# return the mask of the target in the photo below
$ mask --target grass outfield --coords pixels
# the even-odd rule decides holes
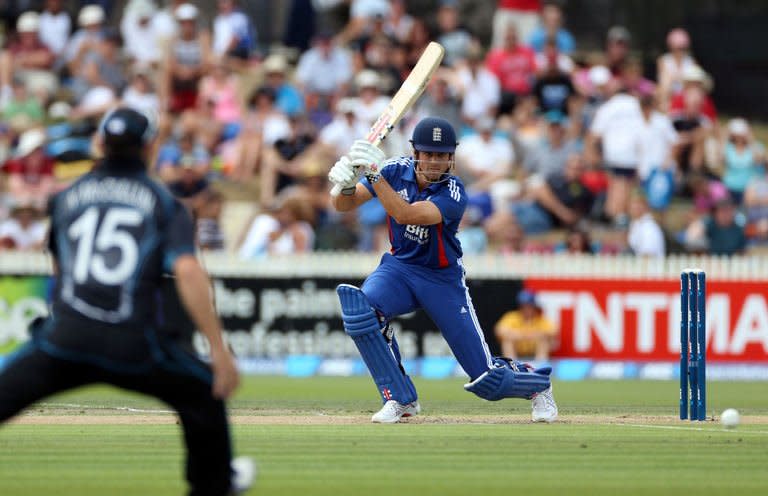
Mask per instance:
[[[252,495],[470,495],[489,490],[536,495],[653,495],[690,493],[700,495],[765,494],[768,490],[768,400],[765,383],[710,383],[710,413],[737,407],[747,420],[737,430],[725,431],[717,422],[692,423],[677,421],[677,384],[672,382],[626,381],[557,383],[555,387],[562,421],[551,425],[529,424],[530,404],[522,401],[484,402],[461,390],[461,380],[418,381],[424,413],[407,424],[390,426],[372,425],[367,420],[377,406],[375,390],[367,378],[248,378],[232,403],[236,451],[256,457],[262,474]],[[99,386],[56,397],[32,409],[17,423],[0,428],[0,495],[178,495],[183,493],[181,462],[182,450],[178,427],[162,405]]]

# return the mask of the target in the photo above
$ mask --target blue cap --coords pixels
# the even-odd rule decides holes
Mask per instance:
[[[525,304],[537,306],[536,295],[535,293],[529,290],[521,290],[518,294],[517,301],[519,305],[527,305]]]
[[[421,120],[414,129],[411,142],[415,150],[419,151],[445,153],[443,152],[453,153],[458,145],[455,132],[452,125],[446,119],[435,117],[429,117]]]

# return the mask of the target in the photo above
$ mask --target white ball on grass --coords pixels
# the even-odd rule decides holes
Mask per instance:
[[[721,423],[727,428],[735,428],[739,424],[740,418],[739,412],[736,409],[730,408],[724,411],[721,415]]]

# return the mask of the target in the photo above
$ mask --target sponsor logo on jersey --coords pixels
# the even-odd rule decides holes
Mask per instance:
[[[429,226],[411,225],[407,225],[405,229],[404,237],[409,240],[416,242],[421,245],[426,244],[429,240]]]

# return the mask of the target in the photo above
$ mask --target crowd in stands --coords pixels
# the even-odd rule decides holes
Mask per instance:
[[[711,94],[714,82],[692,53],[690,36],[683,28],[671,28],[652,79],[634,53],[632,33],[620,25],[607,30],[603,50],[586,52],[570,32],[560,4],[543,0],[499,0],[491,33],[474,33],[463,26],[458,0],[439,0],[435,17],[413,17],[404,0],[350,0],[347,24],[332,30],[323,10],[343,2],[315,2],[317,23],[304,29],[309,46],[259,45],[254,23],[234,0],[216,0],[213,13],[208,2],[133,0],[124,2],[86,2],[70,15],[63,0],[44,0],[39,8],[8,17],[0,61],[0,249],[40,249],[45,237],[44,211],[47,198],[92,166],[99,153],[92,140],[102,116],[117,105],[129,105],[157,118],[159,139],[151,159],[151,172],[194,212],[201,249],[228,250],[245,260],[315,250],[383,250],[388,242],[384,210],[373,200],[354,213],[336,213],[330,205],[326,175],[331,164],[366,132],[410,71],[429,40],[439,41],[446,49],[445,60],[414,109],[382,144],[389,156],[411,154],[408,139],[415,123],[424,116],[446,117],[460,133],[455,170],[466,186],[470,202],[459,234],[465,253],[575,252],[580,253],[628,253],[655,258],[673,252],[737,254],[768,241],[768,180],[764,173],[766,154],[747,121],[739,117],[720,122]],[[224,236],[222,212],[238,191],[254,203],[253,219],[230,239]],[[301,9],[292,4],[289,22],[301,21]]]

